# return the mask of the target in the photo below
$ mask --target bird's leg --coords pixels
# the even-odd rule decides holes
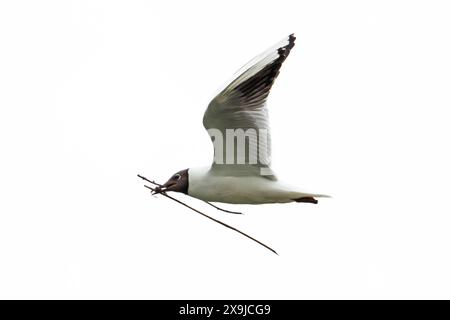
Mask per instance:
[[[310,203],[317,204],[318,202],[315,198],[311,197],[304,197],[300,198],[294,199],[295,202],[299,202]]]
[[[241,212],[237,212],[223,209],[218,207],[207,201],[202,200],[204,201],[204,202],[213,207],[221,211],[233,214],[242,214]]]

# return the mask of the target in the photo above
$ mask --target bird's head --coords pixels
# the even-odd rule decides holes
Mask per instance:
[[[157,194],[163,192],[171,191],[178,192],[186,194],[188,193],[189,182],[188,169],[184,169],[172,175],[172,177],[165,183],[161,186],[156,187],[154,193],[155,194]]]

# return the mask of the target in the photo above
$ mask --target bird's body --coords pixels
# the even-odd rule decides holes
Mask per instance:
[[[280,182],[270,168],[271,154],[270,135],[268,115],[266,104],[267,97],[283,63],[294,46],[295,36],[291,35],[256,57],[240,70],[233,80],[210,102],[203,118],[203,125],[209,134],[214,146],[214,161],[210,167],[185,169],[176,173],[163,185],[157,188],[157,192],[170,191],[181,192],[202,200],[210,202],[222,202],[236,204],[254,204],[300,202],[318,203],[314,197],[327,197],[321,194],[306,192]]]
[[[284,203],[293,202],[297,199],[324,196],[317,194],[309,193],[301,190],[277,180],[269,179],[261,175],[245,176],[215,175],[210,167],[201,167],[197,168],[190,168],[188,172],[189,182],[187,193],[190,196],[209,202],[217,202],[237,204],[254,204],[277,203]]]

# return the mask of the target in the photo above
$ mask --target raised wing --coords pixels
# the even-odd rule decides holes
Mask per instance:
[[[238,72],[237,77],[222,90],[210,103],[204,115],[203,122],[214,144],[214,161],[211,169],[212,173],[222,175],[264,175],[269,178],[275,179],[270,170],[271,155],[268,113],[266,106],[267,97],[283,63],[294,46],[295,36],[291,35],[252,60]]]

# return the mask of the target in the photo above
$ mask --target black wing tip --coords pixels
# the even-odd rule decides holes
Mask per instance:
[[[288,44],[282,47],[278,48],[278,54],[279,54],[282,61],[284,61],[287,57],[289,54],[291,50],[295,45],[295,42],[296,38],[294,34],[295,33],[293,33],[289,35],[288,40]]]
[[[290,34],[288,40],[289,42],[288,46],[290,46],[290,48],[294,47],[296,38],[294,33]]]
[[[281,66],[288,56],[295,43],[295,38],[294,34],[290,34],[288,38],[286,39],[288,43],[277,49],[278,57],[267,65],[261,70],[250,78],[236,87],[240,93],[240,96],[248,96],[244,99],[249,103],[258,104],[266,99],[273,84],[279,73]]]

